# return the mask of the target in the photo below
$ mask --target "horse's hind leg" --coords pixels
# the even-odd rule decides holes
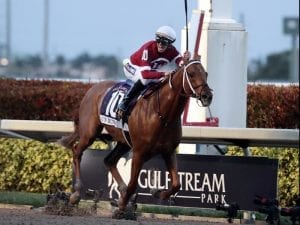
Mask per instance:
[[[113,178],[115,179],[118,184],[118,188],[122,196],[125,192],[127,188],[127,186],[121,176],[117,168],[117,164],[120,158],[125,154],[130,151],[130,147],[129,146],[122,143],[118,142],[114,149],[104,158],[104,162],[107,167],[111,173]]]
[[[84,151],[88,146],[92,144],[95,139],[96,138],[90,138],[88,139],[80,139],[78,143],[79,144],[75,144],[72,150],[73,152],[73,167],[75,175],[75,181],[74,188],[75,192],[70,196],[70,203],[73,204],[77,204],[80,200],[80,191],[82,186],[80,176],[80,164],[82,156]]]
[[[75,192],[71,195],[70,200],[71,203],[74,204],[78,203],[80,200],[80,191],[82,184],[81,186],[80,171],[80,164],[83,153],[85,149],[86,149],[95,141],[97,133],[99,127],[96,122],[94,125],[90,126],[89,129],[85,129],[85,126],[81,126],[82,130],[80,130],[80,135],[79,142],[73,146],[72,150],[73,154],[73,161],[75,178],[75,182],[74,186]],[[88,124],[86,124],[86,127],[88,127]]]
[[[72,150],[73,154],[74,174],[75,173],[76,182],[74,186],[74,188],[75,190],[80,189],[80,164],[83,153],[86,148],[92,144],[95,139],[96,138],[91,138],[85,139],[83,138],[79,140],[78,144],[75,144]]]
[[[175,194],[179,191],[181,186],[178,174],[177,161],[176,157],[176,153],[174,152],[175,153],[164,155],[163,154],[164,161],[165,159],[166,166],[171,177],[171,186],[168,190],[162,191],[159,194],[159,198],[164,200],[169,198],[171,195]]]

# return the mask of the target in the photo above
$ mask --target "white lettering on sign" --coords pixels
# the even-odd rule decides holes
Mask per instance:
[[[227,203],[225,199],[226,195],[222,194],[212,194],[208,193],[210,194],[201,193],[200,198],[201,203],[214,204],[218,203],[218,202],[222,204],[226,204]]]
[[[220,174],[212,173],[214,174],[205,173],[201,175],[201,173],[182,172],[178,172],[179,177],[181,184],[181,190],[187,191],[191,191],[198,192],[196,191],[205,192],[221,192],[225,193],[226,191],[225,182],[225,178],[224,174]],[[169,172],[162,173],[161,171],[154,170],[150,170],[142,169],[138,181],[139,186],[144,189],[148,188],[153,189],[151,188],[162,189],[168,189],[170,181]],[[165,176],[164,178],[163,180],[163,176]]]
[[[215,204],[219,202],[225,205],[226,201],[226,196],[225,174],[221,173],[220,174],[214,173],[185,172],[180,171],[178,174],[180,180],[181,186],[181,191],[191,192],[194,193],[187,196],[181,196],[180,192],[176,197],[186,198],[184,197],[199,199],[201,203],[211,204]],[[162,171],[154,169],[149,170],[145,169],[141,169],[139,177],[138,184],[141,189],[159,189],[161,190],[169,188],[171,180],[168,171]],[[124,163],[121,159],[122,163],[118,163],[118,168],[125,182],[128,184],[130,177],[131,159],[127,161],[124,159],[126,163]],[[114,179],[112,178],[109,172],[109,183],[108,185],[110,188],[109,196],[112,197],[112,192],[115,191],[118,195],[120,194],[117,189],[117,185]],[[143,193],[149,194],[148,190]],[[142,193],[143,191],[139,192]]]

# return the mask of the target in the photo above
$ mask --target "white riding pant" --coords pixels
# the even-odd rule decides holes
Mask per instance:
[[[134,82],[134,83],[138,81],[139,80],[141,81],[143,85],[146,85],[150,83],[155,83],[159,82],[159,81],[164,78],[158,79],[147,79],[143,78],[142,73],[142,71],[147,70],[151,70],[150,66],[141,66],[143,67],[137,66],[131,63],[130,59],[124,59],[123,62],[123,69],[126,77]],[[162,69],[158,70],[163,72],[163,68],[160,68]]]

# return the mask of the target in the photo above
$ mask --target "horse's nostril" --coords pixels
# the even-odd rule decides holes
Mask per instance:
[[[202,99],[205,100],[211,100],[212,98],[212,94],[208,93],[203,93],[201,96]]]
[[[213,96],[212,93],[208,92],[209,93],[205,92],[207,93],[202,93],[200,97],[199,98],[199,99],[202,103],[203,106],[206,107],[210,105],[212,101]]]

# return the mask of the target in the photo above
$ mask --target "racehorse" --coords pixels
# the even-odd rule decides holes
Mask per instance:
[[[127,204],[137,188],[138,177],[144,163],[157,154],[161,154],[171,178],[171,187],[167,190],[159,190],[156,195],[159,198],[164,200],[177,193],[180,189],[181,185],[177,172],[176,148],[179,144],[182,136],[181,115],[190,96],[201,101],[203,106],[209,106],[212,100],[213,94],[207,83],[207,73],[199,60],[195,59],[189,61],[185,61],[183,65],[166,77],[151,90],[138,100],[127,118],[130,141],[123,130],[110,125],[103,124],[99,118],[99,105],[101,105],[106,94],[117,82],[107,80],[95,85],[88,90],[80,104],[78,116],[75,122],[75,129],[73,133],[66,137],[61,138],[60,143],[65,146],[72,149],[75,178],[76,178],[74,186],[75,191],[70,198],[71,203],[79,202],[81,185],[80,174],[80,162],[84,150],[94,142],[96,138],[105,138],[108,133],[113,140],[116,141],[116,145],[112,151],[105,157],[104,162],[118,184],[118,188],[121,194],[118,204],[118,209],[113,213],[113,218],[123,218]],[[123,180],[116,166],[119,159],[130,150],[132,148],[132,154],[131,177],[127,186]],[[103,134],[104,127],[107,132]]]

